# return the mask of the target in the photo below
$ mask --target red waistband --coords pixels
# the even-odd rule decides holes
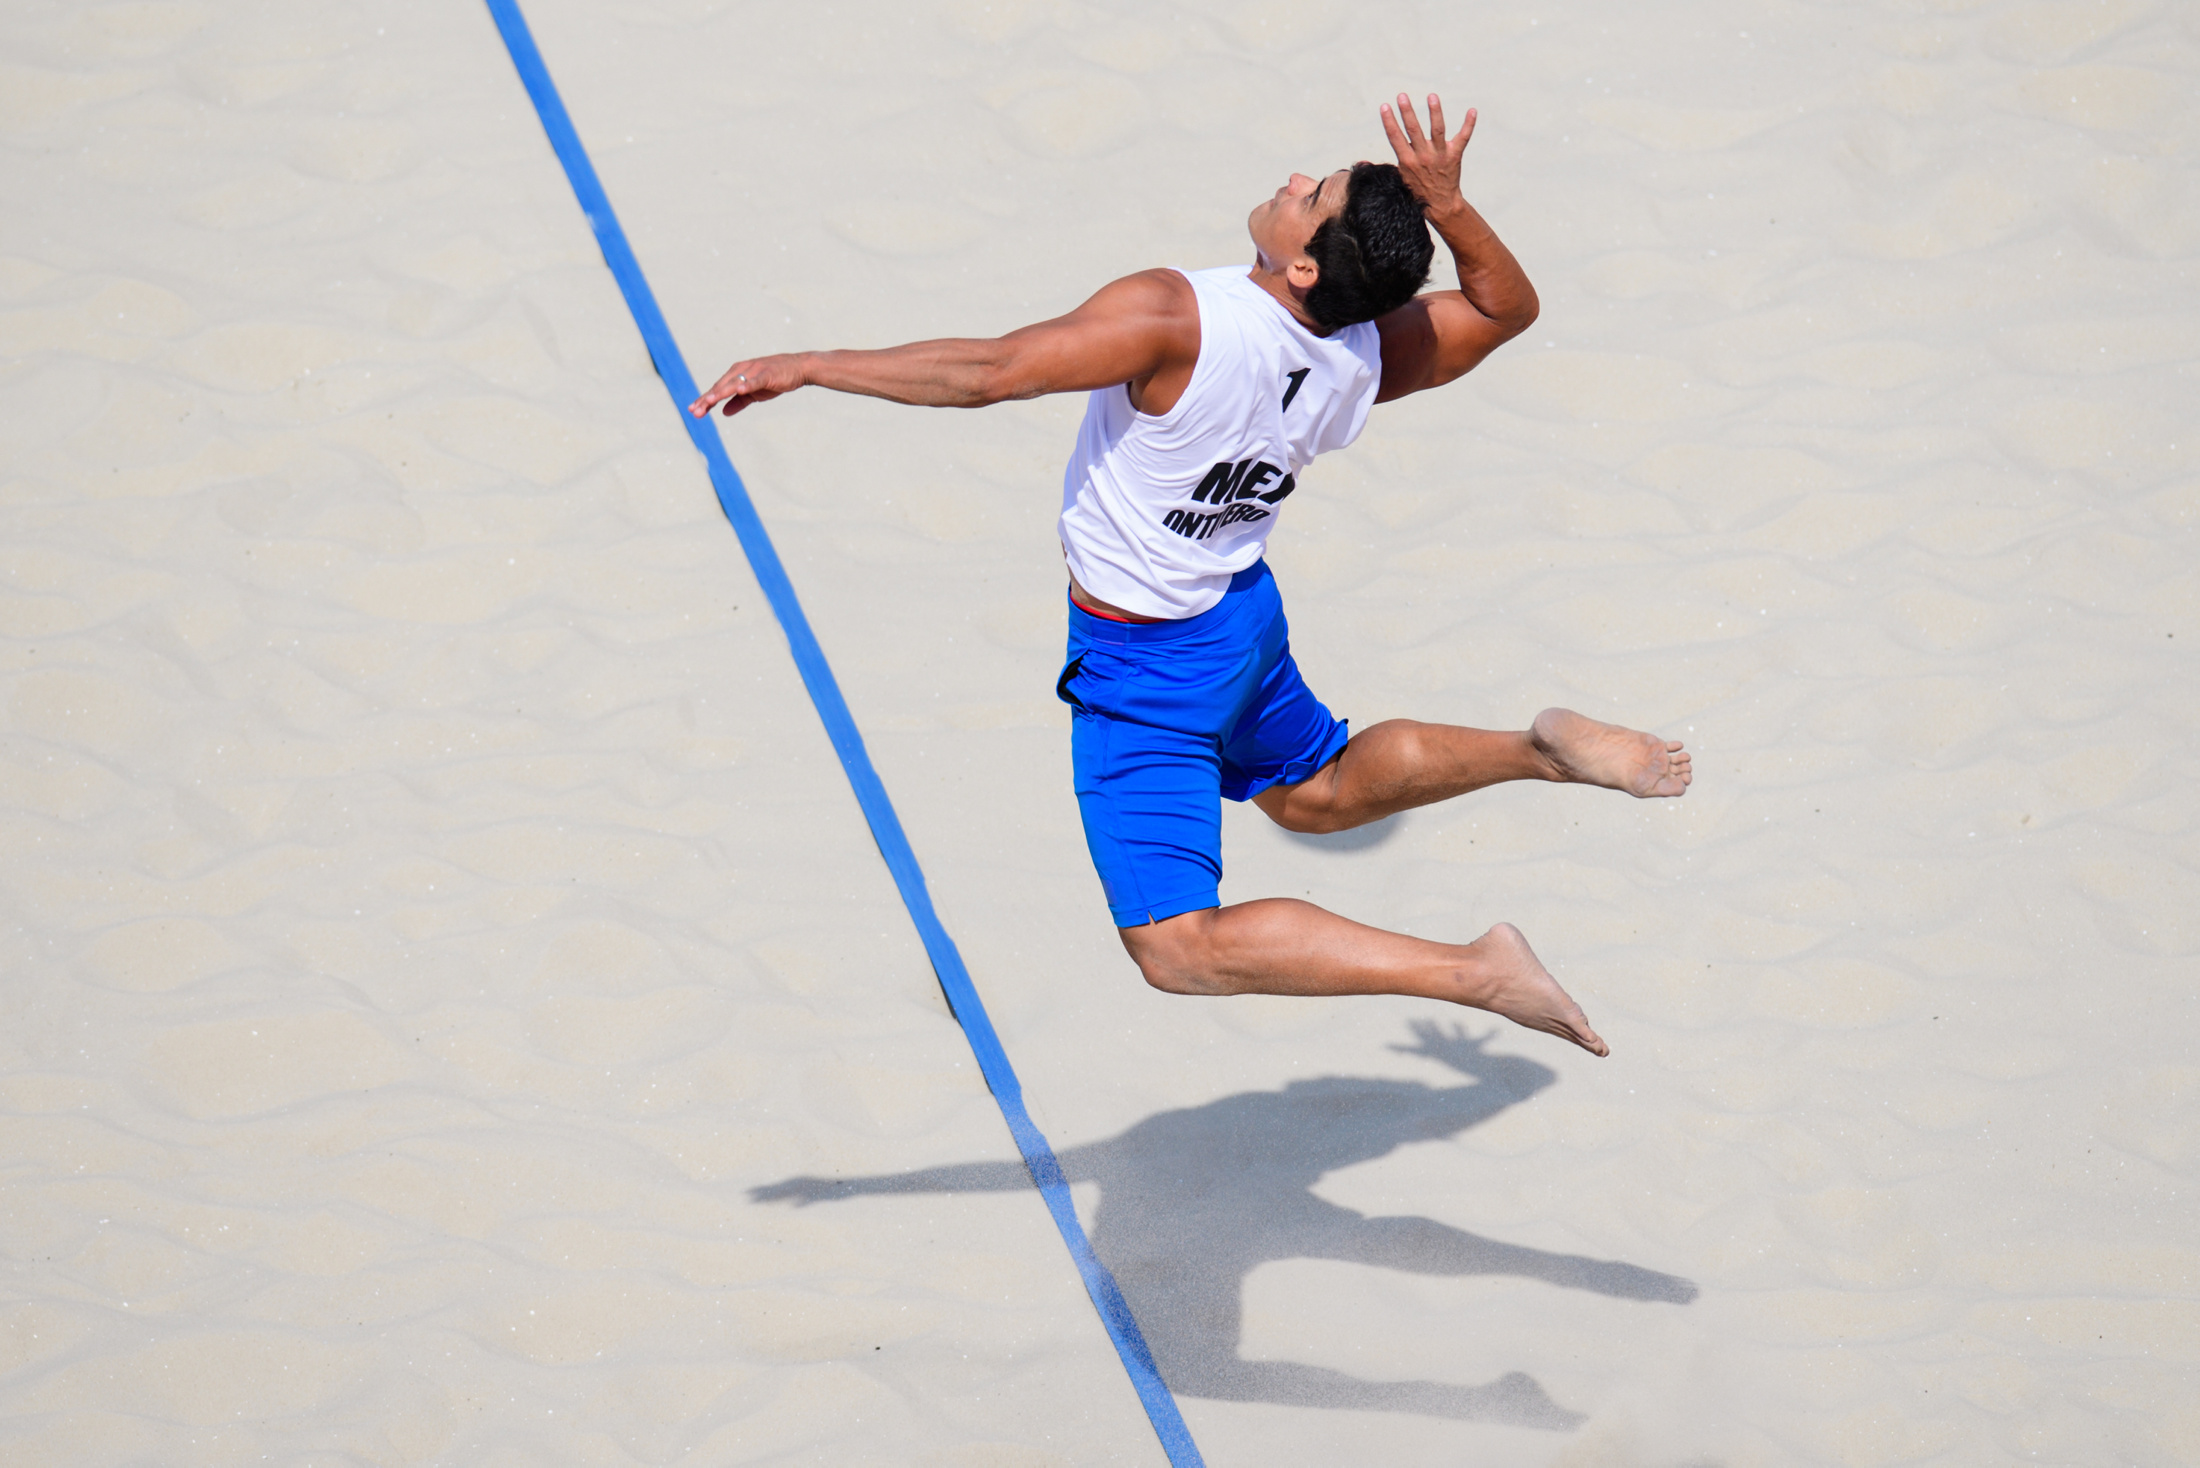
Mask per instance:
[[[1079,610],[1094,617],[1125,625],[1143,625],[1134,619],[1077,602],[1073,596],[1072,600]]]

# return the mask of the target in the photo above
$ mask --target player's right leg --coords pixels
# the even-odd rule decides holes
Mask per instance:
[[[1402,720],[1386,721],[1356,733],[1338,756],[1302,782],[1270,787],[1252,797],[1262,810],[1285,829],[1314,833],[1343,830],[1505,781],[1528,779],[1595,785],[1647,798],[1681,796],[1692,780],[1691,758],[1679,742],[1591,719],[1568,709],[1544,709],[1527,731],[1495,731]]]

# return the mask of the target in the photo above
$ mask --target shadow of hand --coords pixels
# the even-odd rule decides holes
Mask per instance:
[[[841,1180],[799,1176],[768,1185],[750,1188],[750,1199],[755,1202],[786,1202],[800,1207],[851,1191],[850,1186]]]
[[[1484,1048],[1499,1034],[1496,1028],[1481,1036],[1470,1034],[1462,1023],[1446,1026],[1430,1020],[1413,1020],[1409,1025],[1415,1043],[1388,1047],[1396,1052],[1429,1058],[1457,1072],[1498,1088],[1498,1092],[1518,1100],[1555,1082],[1558,1074],[1547,1066],[1522,1056],[1490,1053]]]
[[[1475,1074],[1480,1066],[1490,1060],[1483,1049],[1498,1032],[1494,1029],[1486,1035],[1476,1036],[1469,1033],[1462,1023],[1448,1027],[1432,1020],[1413,1020],[1408,1025],[1416,1043],[1388,1046],[1394,1052],[1425,1056],[1466,1074]]]

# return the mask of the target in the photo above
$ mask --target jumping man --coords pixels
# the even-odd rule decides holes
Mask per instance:
[[[1056,691],[1071,707],[1074,778],[1089,847],[1123,943],[1151,985],[1175,994],[1404,994],[1476,1006],[1606,1055],[1608,1047],[1510,923],[1460,947],[1374,929],[1292,898],[1219,905],[1220,797],[1252,801],[1287,831],[1341,831],[1502,781],[1533,779],[1603,786],[1644,798],[1682,796],[1692,773],[1681,744],[1551,708],[1518,733],[1391,720],[1354,734],[1310,693],[1291,655],[1278,592],[1262,555],[1279,511],[1314,458],[1356,439],[1371,406],[1452,382],[1535,321],[1538,298],[1515,258],[1460,192],[1461,160],[1477,115],[1447,140],[1440,102],[1429,96],[1427,133],[1403,94],[1380,113],[1397,165],[1362,162],[1319,179],[1299,174],[1251,212],[1252,269],[1148,270],[1111,283],[1070,314],[990,340],[944,339],[879,350],[785,354],[735,363],[689,411],[733,413],[806,385],[920,405],[970,407],[1073,390],[1091,394],[1065,478],[1059,530],[1069,573],[1069,649]],[[1460,289],[1419,294],[1433,259],[1431,225],[1453,254]]]

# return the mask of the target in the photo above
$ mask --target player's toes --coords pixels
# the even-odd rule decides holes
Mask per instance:
[[[1561,1017],[1558,1023],[1549,1027],[1549,1032],[1569,1041],[1599,1057],[1608,1057],[1610,1048],[1577,1011],[1573,1017]]]

